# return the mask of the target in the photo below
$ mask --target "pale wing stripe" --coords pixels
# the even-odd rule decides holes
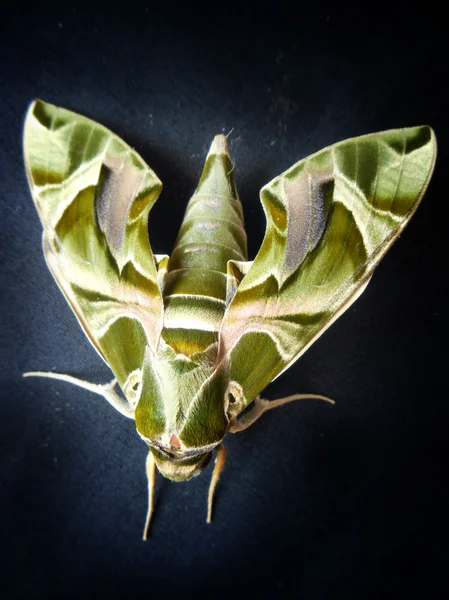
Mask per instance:
[[[405,156],[406,156],[407,142],[404,130],[402,130],[403,138],[403,146],[399,170],[399,174],[396,187],[395,193],[391,201],[390,210],[394,213],[394,208],[398,195],[398,194],[402,180]]]
[[[216,303],[225,307],[227,303],[223,300],[212,296],[208,296],[203,294],[190,294],[186,293],[178,294],[175,293],[164,296],[164,300],[175,299],[175,298],[180,299],[186,299],[186,310],[188,306],[189,300],[200,300],[204,299],[211,300]]]
[[[181,251],[185,253],[192,252],[203,251],[201,250],[208,251],[218,252],[221,250],[225,250],[226,252],[230,252],[238,256],[240,260],[245,261],[245,259],[242,254],[242,253],[233,248],[220,243],[214,242],[207,242],[201,243],[188,242],[177,245],[174,252]]]

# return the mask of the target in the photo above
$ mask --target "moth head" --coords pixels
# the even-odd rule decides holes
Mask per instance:
[[[170,480],[178,482],[188,480],[197,475],[208,465],[211,457],[211,451],[206,450],[202,453],[199,449],[197,454],[193,455],[188,452],[184,456],[180,455],[169,455],[157,447],[149,445],[149,448],[155,460],[157,468],[162,475]]]
[[[144,438],[155,460],[156,465],[160,473],[165,477],[173,481],[186,481],[199,474],[208,464],[211,456],[211,452],[217,444],[214,443],[206,446],[194,447],[187,447],[180,439],[177,434],[169,432],[165,432],[154,439]]]
[[[188,357],[176,353],[165,347],[156,356],[148,352],[141,374],[134,417],[138,433],[148,445],[155,458],[158,468],[163,475],[175,481],[186,480],[197,474],[206,466],[210,452],[220,443],[225,435],[229,425],[227,390],[229,386],[226,372],[221,368],[217,369],[212,356]],[[129,380],[136,388],[136,382]]]

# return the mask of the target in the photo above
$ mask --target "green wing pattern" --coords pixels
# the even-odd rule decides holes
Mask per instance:
[[[156,264],[149,245],[147,224],[149,211],[159,195],[162,186],[155,174],[129,146],[106,128],[82,116],[38,100],[30,106],[25,122],[24,149],[27,173],[34,200],[44,228],[43,243],[47,264],[89,339],[114,372],[121,386],[132,371],[141,367],[146,346],[156,348],[162,327],[163,305]],[[165,262],[158,256],[160,265]]]
[[[147,232],[148,212],[161,191],[161,183],[139,156],[117,136],[89,119],[38,100],[29,108],[24,131],[25,160],[31,189],[44,228],[43,241],[46,262],[90,340],[113,371],[122,388],[139,383],[137,415],[143,437],[176,436],[188,447],[210,445],[221,438],[226,427],[226,390],[238,398],[237,413],[249,404],[270,382],[293,363],[364,290],[376,265],[403,229],[419,204],[429,181],[435,161],[436,141],[429,126],[389,131],[343,141],[297,163],[262,189],[261,198],[267,220],[267,230],[255,262],[246,262],[246,238],[225,137],[221,135],[214,140],[196,193],[191,200],[172,257],[152,255]],[[202,413],[204,424],[192,434],[192,419]],[[210,409],[213,405],[218,425],[211,427]]]
[[[260,195],[267,219],[266,235],[255,261],[248,263],[242,210],[235,186],[226,140],[222,134],[214,139],[195,195],[191,198],[172,256],[152,255],[147,226],[149,212],[161,190],[161,182],[134,150],[106,128],[82,116],[40,101],[33,102],[26,117],[24,136],[25,163],[32,193],[43,227],[44,254],[49,267],[90,341],[113,371],[128,401],[113,396],[112,385],[98,386],[68,376],[38,372],[31,373],[63,379],[99,393],[124,414],[134,417],[138,432],[147,443],[159,471],[172,480],[187,480],[202,469],[211,450],[220,442],[239,414],[270,382],[293,363],[364,290],[377,264],[404,228],[422,199],[434,166],[437,142],[429,126],[394,130],[343,141],[301,161],[263,188]]]
[[[224,361],[231,360],[230,377],[244,396],[243,408],[277,376],[292,364],[363,291],[375,267],[408,222],[420,202],[429,181],[435,161],[436,145],[433,131],[428,126],[388,131],[343,141],[301,161],[261,189],[261,197],[267,220],[266,234],[256,259],[241,283],[225,315],[221,328],[219,357]]]

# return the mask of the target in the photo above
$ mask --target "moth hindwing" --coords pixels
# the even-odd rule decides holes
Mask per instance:
[[[57,373],[31,372],[26,374],[65,380],[101,395],[124,415],[135,420],[137,431],[149,448],[147,463],[149,506],[143,538],[147,538],[153,506],[156,469],[172,481],[188,480],[204,468],[214,448],[218,451],[209,491],[208,518],[210,522],[214,490],[227,456],[222,442],[227,432],[243,431],[267,410],[297,399],[313,397],[331,401],[323,395],[298,394],[269,403],[258,396],[273,379],[290,366],[364,290],[374,269],[408,222],[423,196],[435,165],[436,145],[433,131],[427,126],[381,132],[343,141],[300,161],[260,190],[267,221],[266,233],[256,259],[248,261],[242,207],[236,190],[226,137],[218,134],[212,142],[198,186],[190,200],[171,256],[153,255],[148,234],[148,215],[161,190],[161,181],[132,148],[104,127],[80,115],[37,100],[30,106],[24,126],[24,155],[29,184],[43,228],[44,255],[49,268],[91,343],[113,372],[114,381],[102,386]]]

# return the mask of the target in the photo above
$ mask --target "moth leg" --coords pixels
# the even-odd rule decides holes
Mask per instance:
[[[123,397],[114,390],[117,383],[116,378],[106,384],[96,384],[73,377],[69,375],[50,372],[37,372],[28,372],[23,374],[24,377],[44,377],[64,381],[72,384],[102,396],[108,401],[110,405],[127,418],[134,418],[134,407],[131,406],[127,399]]]
[[[148,483],[148,508],[144,527],[143,536],[144,541],[148,540],[153,510],[154,512],[154,496],[156,480],[156,473],[157,475],[156,464],[154,458],[151,452],[149,452],[146,461],[146,471]]]
[[[290,396],[272,401],[264,399],[259,396],[256,397],[253,407],[234,422],[231,425],[228,430],[233,433],[241,431],[247,428],[260,418],[263,413],[270,410],[296,400],[313,399],[323,400],[332,404],[335,404],[334,400],[325,396],[316,394],[295,394]]]
[[[220,475],[224,468],[227,458],[227,452],[223,444],[219,444],[216,449],[217,449],[217,454],[208,494],[208,504],[207,519],[207,523],[212,523],[212,511],[214,494]]]

